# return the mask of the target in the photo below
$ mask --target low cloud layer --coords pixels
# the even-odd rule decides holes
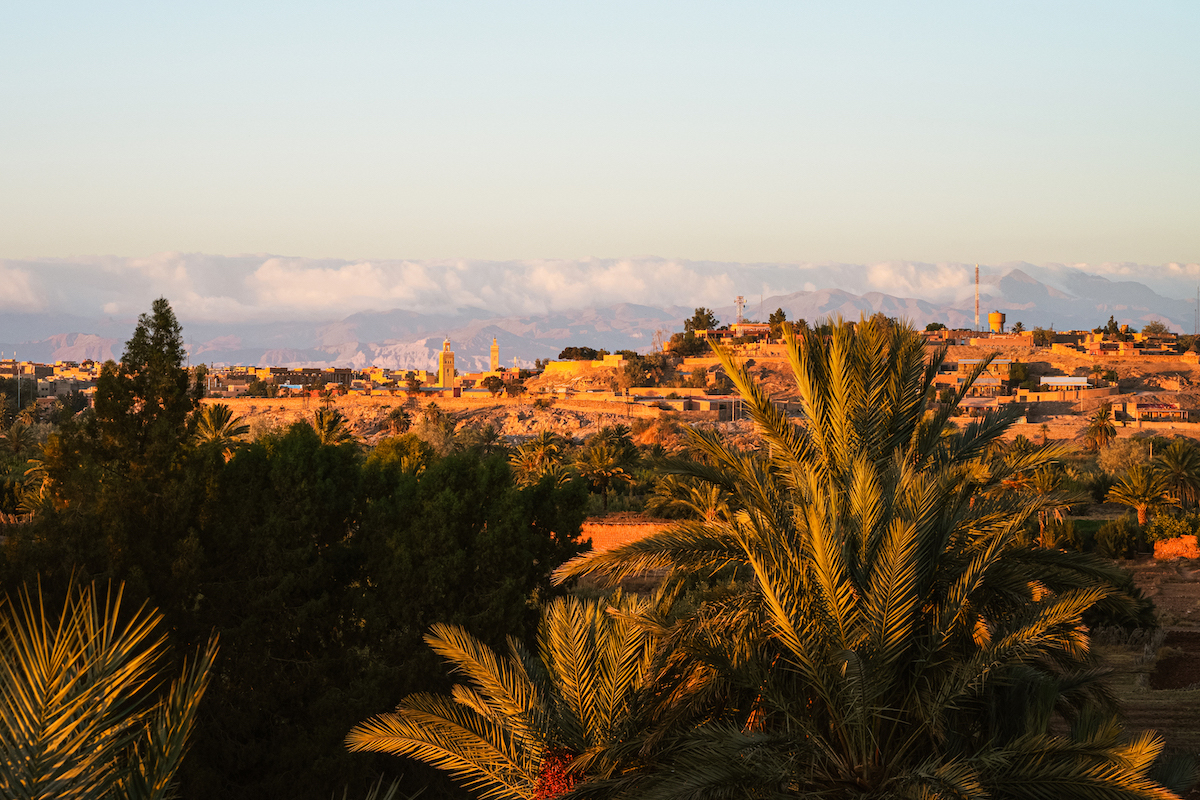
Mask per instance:
[[[89,317],[130,318],[147,309],[154,298],[166,295],[183,321],[230,322],[339,319],[357,312],[402,309],[433,314],[473,308],[495,316],[537,315],[626,302],[664,307],[729,306],[737,294],[745,296],[752,311],[758,298],[834,287],[858,294],[876,292],[943,303],[959,302],[973,293],[973,265],[890,262],[866,265],[825,263],[741,264],[652,258],[506,261],[350,261],[272,256],[224,256],[166,253],[143,258],[95,256],[68,259],[0,260],[0,311],[58,313]],[[1047,285],[1070,292],[1071,281],[1083,272],[1116,281],[1135,280],[1170,298],[1192,298],[1200,273],[1199,264],[1140,265],[1136,264],[1048,265],[981,265],[983,280],[992,283],[1015,266]]]

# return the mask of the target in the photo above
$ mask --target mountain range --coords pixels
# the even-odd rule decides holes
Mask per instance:
[[[602,301],[621,294],[614,289],[593,305],[534,313],[510,313],[520,300],[510,301],[505,314],[478,305],[422,312],[404,309],[362,310],[334,319],[313,318],[205,320],[185,309],[179,313],[192,361],[217,364],[431,368],[444,339],[449,338],[463,371],[486,369],[493,336],[499,343],[503,365],[530,365],[535,359],[554,358],[565,346],[584,345],[611,350],[650,351],[657,332],[677,332],[695,308],[691,304],[660,305]],[[1005,312],[1010,323],[1066,329],[1091,328],[1106,322],[1110,315],[1135,327],[1153,319],[1164,321],[1176,332],[1194,332],[1197,302],[1165,296],[1139,281],[1118,280],[1072,268],[1046,268],[1022,264],[986,270],[981,279],[981,322],[992,309]],[[961,279],[966,267],[951,271],[930,265],[907,265],[908,273],[893,269],[910,285],[921,286],[928,299],[869,290],[859,293],[843,288],[814,288],[813,281],[819,274],[831,285],[864,285],[871,271],[852,265],[825,265],[818,274],[812,267],[799,274],[806,288],[789,292],[762,293],[746,302],[745,318],[762,319],[779,307],[792,319],[815,320],[831,316],[853,319],[878,312],[920,325],[938,321],[957,329],[974,327],[974,287]],[[39,362],[117,358],[136,321],[132,317],[14,309],[0,313],[0,352]],[[691,272],[717,284],[709,296],[718,296],[726,284],[738,286],[741,276],[727,265],[702,265]],[[713,307],[718,318],[729,323],[737,316],[733,303]],[[679,296],[694,301],[698,294],[681,284]],[[936,283],[939,273],[954,277],[953,287]],[[748,264],[744,270],[759,276],[766,267]],[[786,273],[780,268],[770,276],[776,285]],[[1038,280],[1030,273],[1047,275],[1049,280]],[[639,294],[636,287],[630,287],[631,300]]]

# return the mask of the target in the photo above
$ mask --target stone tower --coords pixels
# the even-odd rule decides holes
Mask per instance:
[[[454,354],[451,348],[450,340],[448,338],[444,341],[442,350],[438,355],[438,379],[440,388],[453,388],[455,384],[455,369]]]
[[[496,337],[494,337],[490,353],[490,372],[498,372],[500,364],[499,355],[499,347]]]

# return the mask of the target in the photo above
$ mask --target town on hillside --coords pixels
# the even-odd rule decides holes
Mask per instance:
[[[453,411],[524,404],[630,417],[676,414],[696,422],[737,420],[742,414],[740,401],[711,345],[717,344],[743,363],[768,389],[784,413],[799,413],[787,360],[784,326],[807,326],[804,320],[789,321],[780,309],[763,322],[742,319],[722,326],[710,309],[700,308],[679,333],[660,337],[651,353],[609,352],[585,346],[566,346],[555,360],[538,360],[532,369],[501,367],[501,345],[493,339],[489,371],[459,372],[451,340],[444,341],[435,369],[395,370],[372,366],[361,369],[282,366],[192,366],[203,378],[206,397],[226,401],[242,399],[248,410],[303,411],[313,400],[350,404],[434,402]],[[1026,330],[1020,321],[1007,328],[1004,313],[991,312],[985,330],[953,330],[934,322],[923,333],[930,353],[944,345],[948,352],[935,377],[935,401],[945,402],[990,357],[961,402],[962,414],[975,415],[1015,403],[1024,423],[1070,438],[1082,428],[1084,415],[1103,405],[1111,406],[1115,420],[1126,429],[1165,427],[1200,436],[1200,341],[1194,336],[1180,336],[1155,321],[1137,331],[1112,319],[1095,329],[1078,331]],[[23,393],[47,413],[57,403],[77,411],[90,406],[102,365],[95,361],[43,363],[0,358],[0,378],[17,379],[14,395]],[[506,434],[521,436],[520,426]]]

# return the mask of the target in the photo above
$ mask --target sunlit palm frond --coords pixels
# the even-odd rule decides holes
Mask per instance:
[[[501,657],[457,626],[437,625],[426,640],[468,680],[448,697],[421,693],[404,698],[395,713],[383,714],[355,727],[346,738],[348,749],[406,755],[444,770],[485,797],[527,799],[535,796],[547,757],[562,751],[574,758],[630,735],[631,702],[649,665],[652,640],[645,628],[632,622],[646,607],[645,603],[618,596],[612,599],[586,602],[571,598],[556,599],[544,609],[538,637],[539,650],[536,659],[511,642],[508,657]]]
[[[163,798],[170,796],[217,650],[214,639],[163,696],[158,689],[166,650],[166,637],[157,631],[160,615],[145,608],[123,616],[121,589],[101,598],[91,586],[73,590],[59,613],[51,616],[39,593],[28,592],[3,607],[0,622],[0,782],[7,796],[22,798],[98,798],[102,797]]]

